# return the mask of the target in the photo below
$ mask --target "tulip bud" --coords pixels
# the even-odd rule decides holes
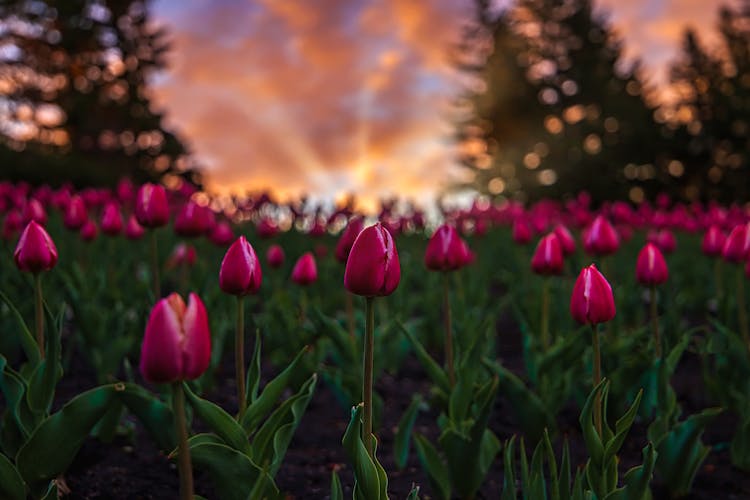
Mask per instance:
[[[179,243],[174,248],[172,253],[166,263],[166,267],[169,269],[181,266],[191,267],[195,264],[197,256],[195,248],[191,245],[183,243]]]
[[[617,232],[614,228],[604,216],[598,215],[585,233],[583,243],[585,251],[590,254],[603,256],[613,254],[619,249],[619,237]]]
[[[668,270],[667,265],[660,249],[654,243],[647,243],[640,252],[637,259],[636,268],[636,279],[641,285],[648,286],[654,286],[664,283],[668,277]]]
[[[456,270],[462,267],[466,259],[465,254],[465,249],[461,243],[461,239],[456,229],[452,226],[447,224],[443,224],[434,232],[427,245],[424,258],[424,262],[427,269],[435,271],[443,271]]]
[[[317,280],[317,269],[315,259],[312,253],[308,252],[300,257],[294,266],[291,277],[292,281],[300,285],[307,285],[313,283]]]
[[[79,235],[82,240],[86,242],[90,242],[94,240],[98,234],[98,230],[96,224],[92,221],[89,220],[84,223],[79,232]]]
[[[63,222],[66,228],[76,231],[82,228],[88,218],[85,204],[82,198],[77,195],[73,195],[69,201],[63,218]]]
[[[27,223],[31,221],[36,221],[40,226],[45,226],[47,221],[47,215],[45,210],[40,201],[34,198],[30,198],[24,207],[23,214],[24,223]]]
[[[23,231],[14,252],[14,259],[19,270],[35,273],[42,271],[48,271],[54,267],[58,259],[58,253],[55,244],[44,228],[36,222],[32,220],[27,225]]]
[[[677,244],[676,239],[674,235],[671,230],[665,229],[661,229],[658,233],[656,239],[656,244],[663,253],[669,254],[675,251]]]
[[[564,264],[562,249],[558,238],[554,232],[545,236],[539,241],[531,261],[531,268],[534,273],[542,275],[558,275],[563,272]]]
[[[580,323],[594,325],[611,320],[615,315],[615,304],[611,287],[605,278],[592,263],[590,266],[583,268],[575,283],[571,297],[570,312],[574,319]]]
[[[258,223],[256,229],[257,234],[261,238],[270,238],[274,236],[278,233],[278,228],[275,223],[271,220],[267,218],[262,218]]]
[[[524,245],[530,242],[532,237],[530,228],[528,224],[524,221],[520,219],[516,219],[513,224],[512,231],[512,238],[517,244]]]
[[[721,256],[726,237],[722,230],[717,225],[712,225],[707,230],[702,241],[702,252],[707,256],[714,257]]]
[[[557,237],[561,247],[564,256],[570,255],[574,253],[576,249],[576,243],[574,238],[571,233],[566,226],[560,224],[555,227],[554,232]]]
[[[147,381],[154,383],[166,383],[197,378],[205,372],[210,362],[211,344],[208,320],[204,304],[195,293],[190,293],[187,307],[181,296],[174,292],[171,295],[158,301],[150,313],[141,348],[140,372]]]
[[[169,209],[166,192],[163,186],[150,183],[146,183],[139,188],[136,201],[135,214],[138,221],[141,226],[149,228],[154,228],[163,226],[167,224],[169,220]]]
[[[348,223],[337,243],[335,254],[337,260],[342,263],[345,264],[347,260],[353,244],[356,238],[362,230],[364,226],[364,221],[362,217],[353,217]]]
[[[103,233],[109,236],[117,236],[122,230],[123,222],[118,206],[116,202],[109,202],[105,207],[103,211],[100,226]]]
[[[270,267],[276,269],[280,268],[284,264],[285,256],[283,248],[279,244],[274,244],[269,247],[266,254],[266,259]]]
[[[205,234],[208,230],[210,225],[210,221],[207,208],[199,205],[191,200],[186,203],[180,210],[175,219],[174,226],[175,233],[181,236],[188,237],[196,237]]]
[[[725,241],[722,251],[722,255],[725,261],[735,263],[741,263],[745,261],[750,245],[749,236],[746,224],[741,224],[734,227]]]
[[[23,226],[23,220],[22,216],[20,212],[14,210],[8,213],[5,217],[3,222],[2,233],[2,239],[8,241],[13,239],[18,231],[20,231]]]
[[[361,231],[353,245],[347,261],[344,279],[345,287],[353,294],[369,297],[390,295],[396,288],[400,280],[400,267],[398,255],[392,236],[384,226],[379,222]]]
[[[256,254],[253,248],[244,236],[240,236],[229,248],[226,253],[221,264],[219,279],[220,288],[226,293],[234,295],[241,296],[257,292],[261,286],[262,276],[262,272],[260,264]]]
[[[211,232],[210,231],[209,237],[210,241],[216,245],[222,247],[229,245],[234,239],[234,235],[230,225],[227,221],[223,221],[216,224]]]
[[[132,240],[136,240],[140,239],[143,235],[145,231],[143,227],[139,224],[135,216],[131,214],[128,221],[125,231],[125,235],[127,239]]]

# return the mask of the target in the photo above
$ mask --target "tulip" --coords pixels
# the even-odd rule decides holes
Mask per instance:
[[[662,351],[659,333],[656,286],[665,282],[668,277],[668,269],[664,258],[658,247],[652,243],[647,243],[640,252],[637,259],[636,268],[636,278],[639,283],[650,288],[650,302],[652,330],[655,346],[655,354],[657,359],[661,358]]]
[[[574,238],[571,233],[565,225],[560,224],[555,227],[554,232],[558,239],[564,256],[570,255],[574,253],[576,249],[576,243]]]
[[[667,229],[662,229],[657,233],[656,242],[657,246],[660,248],[663,253],[669,254],[675,251],[677,244],[677,242],[673,232]]]
[[[709,227],[704,236],[701,247],[702,251],[706,256],[713,257],[721,256],[723,247],[727,237],[725,235],[719,226],[713,225]]]
[[[140,225],[147,228],[156,228],[164,226],[169,222],[169,209],[166,192],[163,186],[150,183],[146,183],[139,188],[137,195],[135,210],[136,217]]]
[[[129,216],[127,224],[125,231],[125,236],[130,240],[136,240],[140,239],[143,235],[145,231],[143,227],[139,224],[134,214]]]
[[[210,218],[207,207],[201,206],[191,200],[186,203],[181,209],[175,218],[174,227],[175,234],[185,237],[196,237],[205,234],[208,230],[210,226]]]
[[[219,276],[219,282],[221,290],[229,294],[237,296],[237,321],[235,335],[235,371],[239,409],[238,420],[242,418],[246,409],[244,350],[244,296],[251,293],[255,293],[259,290],[262,279],[262,270],[256,254],[253,248],[244,236],[240,236],[228,249],[222,261]]]
[[[40,201],[34,198],[30,198],[24,207],[23,214],[23,219],[26,224],[31,221],[34,221],[40,225],[45,227],[47,220],[47,215],[45,210]]]
[[[63,218],[63,222],[66,228],[75,231],[81,229],[86,222],[88,218],[86,207],[82,198],[77,195],[73,195],[69,201]]]
[[[528,223],[520,219],[516,219],[513,224],[512,229],[512,237],[515,243],[520,245],[524,245],[530,242],[532,237],[531,232]]]
[[[619,237],[617,232],[614,228],[604,216],[600,215],[594,219],[594,221],[585,233],[583,243],[585,251],[592,255],[604,256],[613,254],[619,249]]]
[[[562,248],[556,233],[552,232],[547,235],[540,240],[533,255],[531,262],[531,268],[534,273],[546,276],[553,275],[558,275],[562,273],[564,265]]]
[[[363,417],[362,440],[369,456],[374,459],[372,416],[372,394],[374,351],[374,297],[390,295],[396,288],[400,280],[400,267],[398,255],[392,236],[382,224],[378,222],[359,233],[352,247],[347,261],[343,285],[352,293],[366,297],[366,325],[364,342],[363,369]]]
[[[80,227],[79,235],[82,240],[86,242],[91,242],[96,238],[98,231],[96,224],[93,221],[87,220],[81,228]]]
[[[308,252],[300,256],[293,269],[291,279],[296,283],[304,286],[313,283],[317,280],[317,269],[315,259],[312,253]]]
[[[122,231],[123,221],[118,206],[116,202],[110,202],[105,205],[100,222],[100,226],[103,233],[109,236],[116,236]],[[137,221],[133,217],[133,221],[137,224]]]
[[[191,293],[187,305],[178,294],[174,293],[166,298],[159,300],[152,310],[148,320],[141,349],[140,370],[144,378],[152,383],[172,383],[172,399],[176,433],[178,440],[178,462],[180,482],[180,498],[186,500],[194,498],[192,472],[185,410],[183,380],[192,380],[202,375],[208,367],[211,355],[211,341],[206,309],[197,294]]]
[[[580,323],[591,325],[593,337],[594,365],[594,387],[598,386],[601,380],[601,357],[599,345],[599,337],[596,325],[613,319],[615,315],[615,304],[611,287],[603,275],[597,270],[595,264],[591,265],[583,269],[576,280],[571,297],[570,310],[574,319]],[[594,418],[598,435],[602,436],[601,398],[597,397],[595,404]]]
[[[225,221],[222,221],[217,223],[209,234],[209,238],[211,242],[218,246],[223,247],[227,246],[234,240],[234,236],[233,232],[229,223]]]
[[[424,258],[424,262],[427,269],[435,271],[447,271],[456,270],[462,267],[466,259],[465,254],[465,249],[461,243],[461,239],[456,229],[452,226],[447,224],[443,224],[434,232],[427,245]]]
[[[261,238],[270,238],[274,236],[278,233],[278,228],[275,223],[271,220],[267,218],[262,218],[258,223],[256,229],[257,234]]]
[[[45,355],[44,344],[44,325],[43,298],[41,282],[41,271],[51,270],[57,262],[58,258],[57,248],[49,235],[42,226],[32,220],[27,225],[23,231],[14,252],[14,259],[18,268],[22,271],[33,273],[35,288],[35,333],[37,343],[42,359]]]
[[[283,248],[277,244],[272,244],[268,249],[266,255],[266,259],[268,263],[271,268],[276,269],[280,268],[283,264],[285,259],[285,254]]]
[[[747,224],[742,224],[734,227],[727,238],[722,251],[723,259],[729,262],[737,264],[744,263],[748,256],[748,250],[750,250],[750,232]],[[744,279],[743,268],[739,267],[736,274],[737,299],[737,304],[739,328],[745,342],[750,349],[750,332],[748,326],[744,285]]]
[[[341,263],[346,264],[350,252],[355,240],[364,227],[364,221],[362,217],[353,217],[348,223],[337,243],[335,251],[336,259]]]
[[[3,222],[2,233],[2,239],[8,241],[13,239],[18,231],[20,231],[23,226],[23,218],[20,212],[15,210],[7,213]]]
[[[171,269],[177,267],[191,267],[195,264],[197,256],[195,248],[191,245],[183,243],[179,243],[174,248],[172,253],[167,261],[166,268]]]
[[[400,280],[400,267],[398,255],[392,236],[380,222],[363,230],[356,238],[347,261],[344,279],[344,285],[353,294],[367,297],[384,296],[390,295],[396,288]]]

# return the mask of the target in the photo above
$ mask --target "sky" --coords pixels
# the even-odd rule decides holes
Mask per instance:
[[[155,20],[168,26],[173,44],[169,69],[155,80],[156,103],[167,111],[167,125],[185,136],[198,160],[206,167],[207,189],[221,194],[272,189],[281,199],[305,193],[331,199],[353,192],[365,209],[381,197],[398,193],[424,203],[461,174],[453,155],[450,103],[462,86],[449,61],[450,48],[460,37],[461,30],[472,13],[469,0],[157,0],[152,4]],[[601,0],[597,5],[609,13],[616,29],[625,39],[627,57],[642,59],[653,83],[663,86],[667,78],[667,64],[678,53],[680,36],[687,25],[693,26],[709,43],[716,20],[716,2],[703,0]]]

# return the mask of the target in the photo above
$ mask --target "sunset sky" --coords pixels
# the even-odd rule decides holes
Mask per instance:
[[[153,3],[155,19],[170,28],[173,44],[169,71],[157,79],[157,101],[168,111],[168,125],[182,133],[207,169],[208,188],[221,193],[272,188],[281,196],[294,196],[306,192],[331,198],[350,192],[369,200],[395,191],[425,201],[458,173],[452,154],[449,102],[460,86],[447,58],[449,46],[458,39],[461,26],[471,14],[471,0],[158,0]],[[653,82],[664,85],[668,63],[677,52],[682,31],[688,24],[696,28],[704,39],[712,40],[717,2],[701,0],[602,0],[598,5],[609,12],[617,29],[626,40],[628,57],[642,57]]]

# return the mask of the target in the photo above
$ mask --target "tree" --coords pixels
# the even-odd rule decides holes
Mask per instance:
[[[111,184],[124,175],[139,181],[158,179],[166,175],[178,174],[189,180],[199,181],[182,140],[162,126],[163,114],[154,108],[148,87],[151,76],[166,67],[165,55],[169,48],[164,30],[157,28],[150,22],[146,3],[138,0],[70,0],[65,2],[16,0],[0,5],[0,18],[6,27],[2,41],[7,50],[0,67],[4,127],[0,127],[0,158],[9,177],[44,182],[71,180],[80,184]]]

